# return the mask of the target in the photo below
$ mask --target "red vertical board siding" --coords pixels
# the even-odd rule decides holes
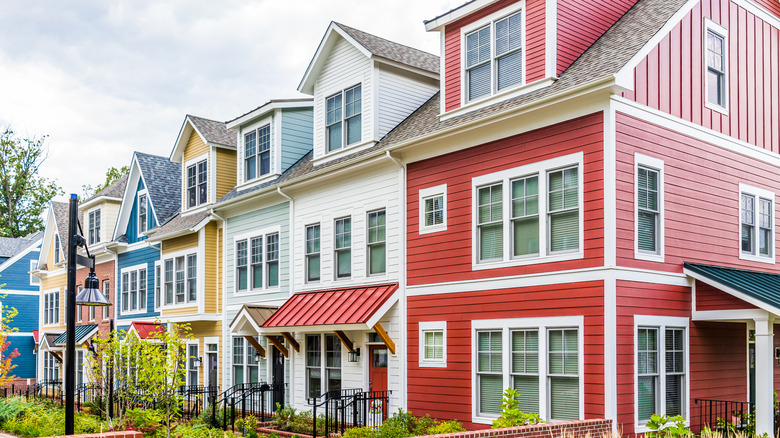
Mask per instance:
[[[407,194],[408,235],[407,272],[409,285],[458,281],[592,267],[603,265],[604,242],[603,235],[603,113],[595,113],[555,125],[408,165]],[[584,259],[472,271],[472,178],[577,152],[583,152],[584,198]],[[447,183],[447,231],[420,235],[418,231],[419,217],[419,189]]]
[[[637,0],[613,0],[608,2],[592,0],[558,0],[557,29],[557,73],[560,74],[570,66],[574,61],[635,4]]]
[[[449,111],[461,107],[462,86],[461,79],[462,70],[461,59],[461,29],[498,11],[518,3],[518,0],[502,0],[497,2],[445,26],[445,41],[444,54],[445,60],[444,83],[445,110]],[[545,58],[546,54],[545,33],[545,0],[526,0],[526,82],[531,82],[545,78]]]
[[[759,5],[765,9],[769,12],[778,17],[780,17],[780,3],[776,0],[751,0],[755,3]]]
[[[408,409],[418,415],[428,414],[435,418],[454,419],[461,422],[469,429],[485,429],[485,424],[472,424],[472,353],[472,320],[508,318],[528,318],[584,315],[584,367],[585,419],[604,418],[604,392],[603,281],[588,282],[507,289],[407,297],[408,367],[408,382],[407,387]],[[447,321],[447,368],[419,368],[419,325],[420,321]]]
[[[702,0],[650,53],[634,70],[635,89],[622,95],[640,103],[762,148],[777,151],[780,128],[776,112],[780,107],[780,80],[777,61],[779,57],[778,38],[780,31],[742,8],[727,0]],[[706,18],[728,29],[728,78],[727,115],[705,107],[705,81],[706,59],[704,55],[704,29]]]
[[[696,280],[695,289],[696,298],[695,303],[697,311],[726,310],[745,309],[755,309],[755,306],[718,289]]]
[[[625,281],[617,281],[616,286],[616,342],[617,392],[616,396],[617,404],[617,417],[618,429],[623,431],[624,435],[634,433],[634,378],[635,374],[634,359],[635,350],[634,345],[634,315],[647,315],[689,317],[691,309],[691,297],[690,288],[684,287]]]
[[[739,258],[739,184],[743,183],[780,193],[780,177],[775,166],[710,144],[693,137],[618,112],[616,119],[617,250],[618,264],[625,266],[681,273],[683,261],[712,264],[780,273],[780,265],[743,260]],[[637,260],[634,256],[634,158],[636,152],[664,159],[664,197],[665,263]],[[775,216],[780,210],[776,204]]]

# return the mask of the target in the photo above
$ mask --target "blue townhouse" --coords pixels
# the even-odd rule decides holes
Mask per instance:
[[[117,254],[116,290],[117,304],[115,308],[116,327],[120,330],[128,330],[133,321],[154,321],[160,314],[160,289],[161,281],[160,246],[147,243],[147,231],[164,223],[177,214],[180,208],[181,166],[164,157],[135,152],[131,164],[127,182],[116,224],[113,241],[108,248]]]

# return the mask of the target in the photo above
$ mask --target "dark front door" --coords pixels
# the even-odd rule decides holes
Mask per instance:
[[[388,387],[388,350],[386,346],[382,345],[371,345],[369,352],[370,367],[369,374],[369,383],[370,391],[387,391]]]
[[[215,387],[219,385],[218,380],[218,357],[217,353],[208,353],[208,387]]]
[[[748,343],[749,351],[749,403],[755,403],[756,393],[756,387],[755,364],[755,343]]]
[[[284,406],[285,367],[284,365],[285,359],[278,349],[274,348],[270,348],[272,351],[272,383],[274,386],[273,396],[274,406],[274,410],[277,403],[281,406]]]

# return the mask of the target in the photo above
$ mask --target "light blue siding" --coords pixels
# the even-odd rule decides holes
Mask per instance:
[[[8,336],[9,345],[6,354],[7,354],[15,349],[21,354],[12,360],[12,364],[16,366],[10,373],[18,378],[27,378],[32,379],[36,378],[36,354],[34,354],[34,347],[35,345],[34,338],[31,333],[30,335],[22,335]]]
[[[158,316],[160,312],[154,312],[154,293],[155,269],[154,264],[160,257],[160,251],[151,247],[145,247],[117,255],[119,275],[116,282],[117,286],[116,292],[119,316],[119,320],[134,319],[149,316]],[[147,264],[147,288],[146,313],[134,313],[130,315],[122,315],[121,296],[122,279],[121,273],[122,269],[143,264]]]
[[[282,109],[281,143],[282,155],[281,163],[283,172],[296,162],[313,148],[313,109]]]

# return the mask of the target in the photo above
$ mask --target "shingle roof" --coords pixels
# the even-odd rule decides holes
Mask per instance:
[[[155,212],[160,223],[164,223],[178,212],[180,208],[181,174],[181,164],[170,161],[168,158],[144,153],[136,152],[135,154]]]
[[[67,260],[68,253],[67,249],[69,244],[68,228],[69,222],[69,204],[64,202],[51,201],[51,207],[53,212],[59,235],[62,254],[62,260]],[[78,221],[83,224],[83,213],[80,209],[78,212]]]
[[[35,243],[35,239],[23,238],[12,238],[0,237],[0,257],[12,257],[17,254],[21,252],[28,247],[34,243]],[[33,237],[39,237],[36,233]]]
[[[374,55],[437,74],[439,73],[440,61],[439,56],[417,49],[387,40],[382,38],[339,23],[333,22],[365,48]]]
[[[205,219],[210,216],[209,211],[203,211],[201,212],[182,216],[184,215],[180,213],[172,217],[170,220],[154,230],[152,237],[154,239],[182,231],[190,229],[194,227]]]
[[[128,178],[128,173],[122,175],[118,180],[96,193],[89,198],[81,202],[85,203],[94,199],[104,196],[114,198],[122,198]]]
[[[234,187],[231,191],[224,195],[216,205],[229,201],[235,198],[240,197],[289,180],[299,176],[308,171],[311,167],[310,165],[313,153],[311,150],[305,155],[296,162],[296,163],[291,166],[277,178],[267,182],[246,188],[240,188]]]
[[[203,135],[206,141],[228,146],[236,146],[236,130],[226,128],[226,123],[207,119],[192,115],[187,115],[187,117],[195,127],[201,135]]]

